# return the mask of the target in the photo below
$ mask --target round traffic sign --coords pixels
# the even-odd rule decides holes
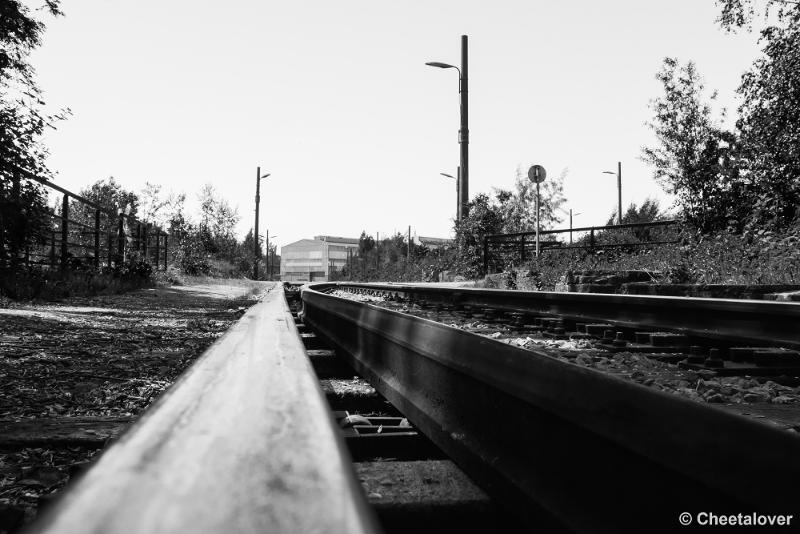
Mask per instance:
[[[544,168],[540,165],[534,165],[529,168],[528,175],[529,180],[535,183],[540,183],[544,181],[546,177],[546,172]]]

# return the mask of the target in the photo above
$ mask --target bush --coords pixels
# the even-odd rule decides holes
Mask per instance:
[[[187,236],[181,243],[175,256],[175,260],[183,272],[191,276],[208,275],[211,270],[211,266],[209,262],[210,255],[206,251],[201,240],[192,236]]]
[[[527,264],[527,268],[539,275],[544,290],[553,290],[555,285],[567,271],[606,270],[616,271],[631,270],[644,270],[653,273],[654,281],[666,283],[728,284],[789,284],[800,283],[800,226],[796,225],[788,233],[780,235],[762,229],[754,234],[740,234],[723,232],[712,235],[684,232],[680,242],[630,251],[623,248],[591,250],[549,250]]]

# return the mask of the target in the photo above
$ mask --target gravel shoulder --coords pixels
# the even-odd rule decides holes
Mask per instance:
[[[0,459],[0,534],[14,531],[52,497],[100,451],[106,438],[114,438],[165,390],[272,285],[272,283],[237,280],[192,279],[187,285],[147,288],[120,295],[69,298],[57,303],[14,303],[0,310]]]

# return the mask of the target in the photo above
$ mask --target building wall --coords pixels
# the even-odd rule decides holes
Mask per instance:
[[[324,242],[312,240],[302,240],[281,248],[281,280],[293,282],[306,281],[315,281],[326,277],[325,261],[323,255]]]
[[[347,264],[347,249],[357,248],[358,244],[332,243],[315,239],[306,239],[281,247],[281,263],[280,268],[281,280],[293,282],[327,281],[329,277],[329,267],[339,270]]]

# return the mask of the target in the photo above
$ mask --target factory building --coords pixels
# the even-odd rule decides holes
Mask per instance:
[[[351,255],[358,255],[359,238],[324,236],[316,236],[312,239],[303,239],[281,247],[281,259],[280,272],[282,281],[295,282],[312,282],[328,281],[332,270],[340,271],[348,262],[348,250],[352,250]],[[451,239],[416,236],[412,240],[418,245],[424,245],[432,250],[451,244]]]
[[[359,239],[330,236],[316,236],[312,239],[303,239],[285,246],[281,247],[281,263],[280,268],[281,280],[291,282],[327,281],[332,268],[340,271],[346,264],[348,256],[348,249],[353,249],[357,255]]]

